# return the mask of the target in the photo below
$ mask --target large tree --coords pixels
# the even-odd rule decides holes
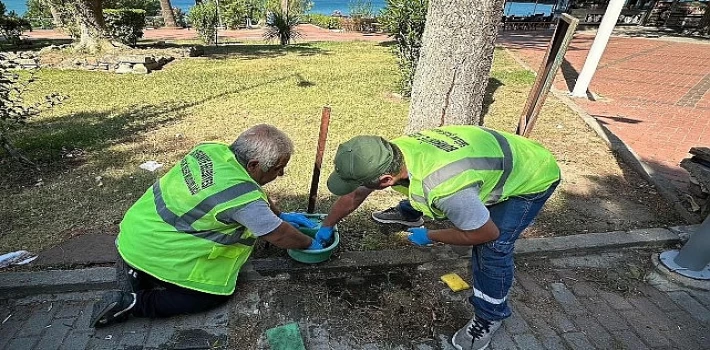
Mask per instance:
[[[160,4],[161,8],[162,16],[164,20],[166,28],[167,27],[172,28],[177,27],[176,21],[170,0],[160,0]]]
[[[102,0],[75,0],[69,2],[76,21],[80,27],[80,40],[75,48],[80,50],[95,51],[100,50],[104,45],[108,44],[108,40],[104,39],[105,26],[103,14],[103,5]]]
[[[493,58],[493,51],[499,23],[503,12],[504,0],[430,0],[420,56],[413,82],[411,104],[407,129],[409,133],[428,128],[454,124],[480,124],[482,106]]]

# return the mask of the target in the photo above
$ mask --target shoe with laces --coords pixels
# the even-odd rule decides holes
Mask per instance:
[[[136,305],[136,294],[120,291],[109,291],[103,295],[101,299],[94,305],[90,324],[92,328],[108,326],[108,325],[126,320],[130,314],[129,311]]]
[[[411,227],[418,227],[423,225],[424,221],[421,216],[414,219],[410,219],[404,216],[399,208],[395,206],[382,211],[372,212],[372,218],[376,221],[381,223],[390,224],[399,224]]]
[[[489,345],[493,335],[497,329],[501,326],[502,321],[488,321],[478,317],[474,316],[465,326],[457,331],[452,338],[452,345],[459,350],[481,350],[486,349]]]

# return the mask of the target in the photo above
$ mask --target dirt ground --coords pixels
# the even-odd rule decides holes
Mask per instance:
[[[339,278],[322,280],[319,276],[293,276],[287,281],[251,282],[238,286],[240,298],[234,310],[237,316],[232,318],[230,344],[238,344],[240,349],[268,349],[268,342],[264,334],[267,329],[291,322],[299,322],[306,344],[306,348],[319,349],[338,348],[347,349],[448,349],[442,336],[452,334],[472,316],[472,309],[468,301],[470,291],[452,292],[438,279],[443,273],[456,272],[468,282],[471,277],[468,267],[439,266],[428,270],[412,268],[398,268],[386,271],[361,271]],[[586,282],[598,289],[622,296],[637,295],[651,264],[649,257],[652,251],[628,250],[612,254],[599,266],[584,266],[575,268],[555,266],[550,259],[520,259],[516,261],[517,271],[524,272],[541,286],[552,282]],[[544,317],[549,313],[548,306],[556,300],[526,293],[515,282],[510,297],[518,306],[522,305],[525,312]],[[584,261],[574,257],[559,257],[573,261]],[[618,261],[610,257],[618,255]]]

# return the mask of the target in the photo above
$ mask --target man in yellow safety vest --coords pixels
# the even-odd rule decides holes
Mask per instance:
[[[203,311],[224,303],[234,291],[239,270],[251,254],[256,238],[261,238],[281,248],[322,249],[320,243],[297,230],[300,225],[312,228],[317,226],[300,213],[281,213],[268,198],[262,186],[282,176],[293,151],[293,144],[286,134],[271,125],[260,124],[252,127],[242,133],[232,145],[213,142],[199,144],[143,194],[124,216],[116,243],[121,258],[118,279],[131,281],[131,290],[112,291],[105,294],[94,306],[91,323],[95,327],[105,326],[125,319],[130,315],[138,317],[166,317]]]
[[[335,170],[327,181],[331,193],[341,196],[334,204],[315,237],[322,242],[329,241],[336,223],[359,207],[372,191],[391,187],[409,197],[396,207],[372,214],[377,222],[410,225],[408,239],[416,245],[428,245],[438,242],[455,245],[472,246],[473,294],[469,299],[475,310],[475,316],[453,336],[452,343],[458,349],[483,349],[488,346],[493,334],[511,313],[506,300],[513,278],[513,246],[520,233],[531,223],[560,181],[560,170],[552,154],[538,143],[516,135],[475,126],[444,126],[388,141],[378,136],[358,136],[340,145],[335,156]],[[420,226],[424,224],[422,216],[450,220],[455,227],[446,229],[430,230]]]

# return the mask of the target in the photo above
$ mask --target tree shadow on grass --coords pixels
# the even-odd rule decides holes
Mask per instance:
[[[485,93],[481,112],[481,116],[480,125],[484,125],[485,119],[487,115],[491,104],[495,102],[494,95],[497,89],[505,84],[500,80],[496,78],[491,77],[488,81],[486,88],[486,93]]]
[[[201,57],[213,59],[239,59],[246,60],[281,57],[291,53],[300,56],[328,55],[329,51],[312,44],[313,43],[303,43],[291,44],[286,46],[263,44],[247,44],[236,42],[230,42],[216,46],[203,46],[205,52]],[[196,46],[196,44],[190,43],[166,43],[159,46],[159,48],[184,48]]]
[[[38,51],[45,47],[52,45],[58,45],[71,44],[73,41],[70,39],[31,39],[23,41],[21,45],[12,45],[6,41],[0,41],[0,52],[25,51]]]

